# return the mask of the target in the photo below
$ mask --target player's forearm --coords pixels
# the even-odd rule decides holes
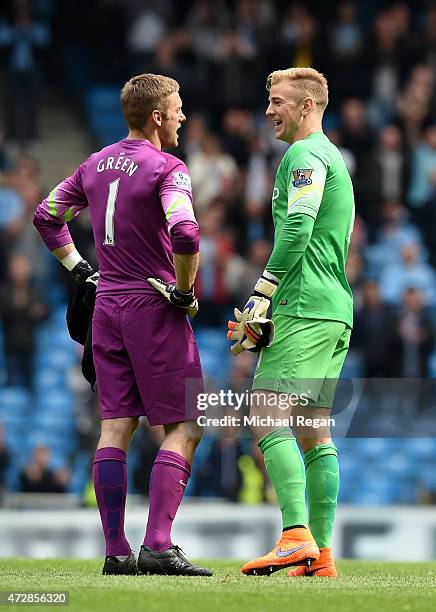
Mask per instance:
[[[193,286],[198,268],[199,258],[199,230],[198,225],[195,221],[189,220],[183,220],[172,227],[171,236],[176,277],[176,287],[182,292],[189,292]]]
[[[76,252],[76,248],[73,242],[70,243],[65,245],[51,250],[51,252],[58,261],[62,261],[67,255],[72,254],[75,250]]]
[[[95,275],[98,279],[98,272],[97,275],[91,266],[80,254],[72,242],[56,249],[51,250],[52,253],[68,271],[75,281],[79,283],[84,281],[91,276]]]
[[[266,270],[281,280],[288,273],[297,265],[308,245],[312,234],[314,223],[314,219],[308,215],[301,213],[297,213],[288,216],[275,242],[273,250],[266,267]]]
[[[186,293],[190,291],[194,284],[198,268],[199,260],[199,252],[187,255],[183,255],[174,253],[173,257],[176,277],[176,286],[179,291]]]

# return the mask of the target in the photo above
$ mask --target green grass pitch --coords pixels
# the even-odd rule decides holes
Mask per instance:
[[[214,570],[215,574],[212,578],[153,577],[139,576],[101,576],[102,561],[60,560],[32,560],[22,559],[0,559],[0,590],[5,591],[69,591],[70,606],[55,608],[75,612],[133,612],[137,611],[150,612],[219,612],[266,612],[270,610],[338,612],[367,612],[436,611],[436,562],[420,563],[395,563],[356,561],[342,561],[337,564],[341,576],[336,580],[313,578],[288,579],[285,570],[268,577],[246,577],[239,572],[240,563],[231,561],[203,561],[204,565]],[[31,606],[36,610],[54,610],[46,606]],[[29,606],[10,606],[2,609],[22,609]]]

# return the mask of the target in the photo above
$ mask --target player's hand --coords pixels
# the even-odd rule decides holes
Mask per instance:
[[[96,292],[100,274],[97,272],[95,272],[85,280],[84,284],[84,289],[83,300],[90,310],[93,312],[95,304]]]
[[[82,259],[71,271],[70,274],[79,285],[83,285],[82,299],[88,308],[93,311],[95,303],[96,291],[99,278],[99,273],[95,271],[92,267],[86,260]]]
[[[279,279],[265,271],[256,283],[253,294],[248,299],[241,313],[242,320],[246,322],[261,318],[265,318],[271,302],[271,299],[277,289],[279,283]]]
[[[79,284],[85,282],[88,278],[93,277],[97,274],[90,264],[84,259],[80,260],[70,272],[70,274],[75,281]],[[98,281],[98,275],[97,278]]]
[[[190,317],[194,317],[198,311],[198,301],[194,293],[193,288],[187,293],[182,292],[173,285],[158,278],[148,278],[147,280],[155,290],[156,290],[172,304],[186,311],[186,312]]]
[[[274,338],[275,327],[272,320],[261,317],[256,318],[249,321],[244,321],[243,314],[236,307],[234,310],[236,321],[228,321],[228,327],[227,338],[230,340],[237,340],[237,342],[231,346],[231,352],[235,357],[245,350],[258,353],[263,348],[271,345]]]

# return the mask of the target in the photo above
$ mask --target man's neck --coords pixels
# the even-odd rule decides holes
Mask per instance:
[[[157,148],[160,150],[162,148],[160,139],[156,132],[148,132],[144,130],[129,130],[128,134],[127,139],[136,140],[147,140]]]
[[[302,123],[301,125],[295,134],[290,145],[297,141],[303,139],[307,137],[312,133],[322,131],[322,124],[320,119],[316,119],[306,123]]]

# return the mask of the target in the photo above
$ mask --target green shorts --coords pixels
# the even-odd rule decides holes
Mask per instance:
[[[275,337],[271,346],[261,351],[254,377],[252,389],[261,389],[290,394],[306,395],[310,405],[331,408],[337,383],[349,346],[351,329],[347,324],[338,321],[293,317],[285,315],[277,315],[273,317],[275,325]]]

